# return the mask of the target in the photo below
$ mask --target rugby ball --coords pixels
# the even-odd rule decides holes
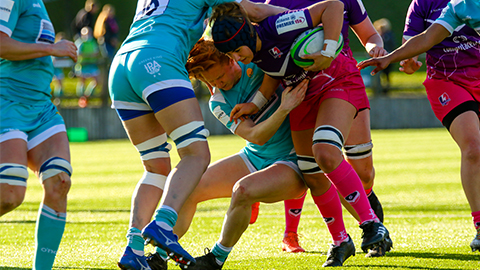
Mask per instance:
[[[318,52],[322,50],[324,45],[324,33],[323,28],[324,27],[320,26],[315,28],[307,30],[298,36],[294,41],[290,50],[291,56],[295,64],[303,68],[311,65],[315,62],[311,59],[303,59],[302,57],[306,55]],[[336,51],[335,56],[336,58],[343,48],[343,36],[340,34]]]

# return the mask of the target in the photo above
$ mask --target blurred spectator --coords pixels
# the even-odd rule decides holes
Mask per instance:
[[[397,47],[393,32],[391,30],[391,25],[390,21],[386,18],[382,18],[380,19],[375,21],[373,24],[375,28],[382,38],[384,43],[384,49],[389,53],[393,51]],[[386,84],[383,88],[385,93],[388,89],[390,85],[390,79],[389,75],[391,71],[393,65],[389,65],[388,67],[383,70],[382,69],[381,76],[385,78],[384,79],[386,83]]]
[[[79,107],[86,107],[88,98],[91,96],[97,85],[100,72],[99,67],[101,57],[102,57],[99,46],[96,40],[93,36],[92,29],[88,27],[84,27],[81,31],[81,36],[74,42],[78,49],[78,60],[75,66],[75,74],[79,79],[76,90],[79,101]],[[86,88],[85,86],[86,80],[91,80]]]
[[[98,12],[99,8],[97,3],[96,0],[86,0],[85,5],[85,7],[78,12],[75,18],[72,23],[72,27],[73,35],[74,39],[77,39],[80,35],[80,33],[83,27],[89,27],[94,30],[95,22],[95,14]]]
[[[65,74],[70,71],[73,66],[74,62],[68,57],[58,57],[52,56],[52,60],[54,68],[54,75],[52,80],[53,90],[54,104],[58,106],[60,103],[60,99],[63,95],[63,82]],[[58,32],[55,37],[55,43],[65,39],[65,32]]]
[[[115,8],[109,4],[105,4],[96,21],[94,31],[94,36],[97,40],[102,49],[104,49],[106,55],[108,59],[109,64],[113,58],[117,48],[118,44],[118,33],[119,29],[117,21],[115,17]]]

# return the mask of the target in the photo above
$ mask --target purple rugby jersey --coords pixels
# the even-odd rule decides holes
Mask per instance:
[[[480,81],[480,36],[472,28],[462,25],[456,29],[452,35],[430,49],[427,53],[426,59],[427,67],[427,74],[429,78],[443,79],[460,82],[464,84],[468,84],[473,81]],[[404,38],[407,39],[421,33],[429,27],[440,15],[444,7],[446,7],[450,0],[413,0],[409,8],[407,15],[404,32]]]
[[[342,31],[342,34],[344,38],[344,46],[342,52],[347,55],[351,57],[352,53],[349,44],[349,40],[348,36],[349,32],[349,28],[351,25],[355,25],[362,22],[366,19],[368,15],[362,1],[360,0],[341,0],[344,4],[344,19]],[[307,7],[311,5],[323,1],[315,0],[266,0],[265,3],[283,7],[290,9],[299,9]]]

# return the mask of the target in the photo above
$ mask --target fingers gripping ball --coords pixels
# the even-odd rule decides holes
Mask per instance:
[[[324,47],[324,33],[323,28],[324,27],[321,26],[308,30],[299,35],[294,41],[290,50],[291,56],[295,64],[303,68],[312,65],[315,61],[311,59],[303,59],[302,57],[306,55],[315,53],[321,51]],[[344,36],[340,35],[335,52],[335,58],[340,53],[343,48],[343,37]]]

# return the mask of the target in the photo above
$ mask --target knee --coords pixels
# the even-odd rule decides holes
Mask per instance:
[[[11,191],[9,192],[2,192],[2,195],[0,201],[0,216],[2,216],[7,213],[13,210],[22,204],[23,201],[25,196],[25,192],[19,192]]]
[[[462,150],[462,154],[467,162],[473,164],[480,164],[480,144],[472,142],[467,145],[469,146]]]
[[[243,184],[241,180],[234,185],[233,189],[231,202],[232,206],[242,206],[240,205],[250,206],[254,203],[252,198],[251,193],[248,188],[248,187]]]
[[[71,181],[70,176],[65,173],[60,173],[49,178],[44,180],[44,184],[45,196],[49,201],[53,201],[62,202],[66,200],[69,191],[71,187]]]
[[[334,170],[343,159],[343,155],[342,150],[344,143],[344,138],[340,130],[339,130],[333,126],[327,125],[323,125],[316,128],[313,137],[313,143],[312,150],[314,154],[316,160],[320,167],[324,172],[328,173]]]

